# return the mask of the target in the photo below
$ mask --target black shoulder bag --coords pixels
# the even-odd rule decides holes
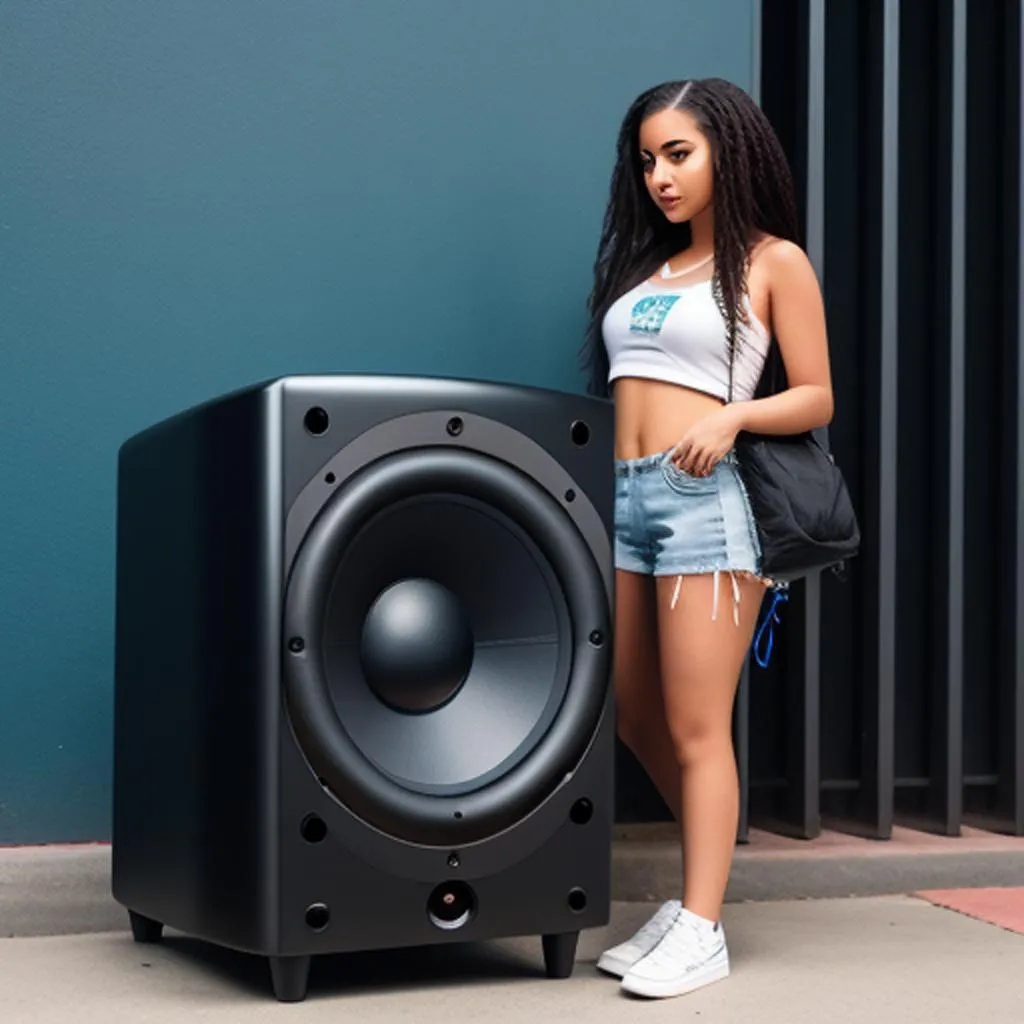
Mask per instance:
[[[734,443],[740,474],[747,491],[761,547],[761,575],[783,584],[827,567],[837,571],[860,550],[860,530],[841,470],[811,431],[789,436],[759,435],[741,431]],[[772,337],[756,397],[768,397],[786,389],[785,372],[776,340]],[[732,402],[735,343],[730,361],[729,398]]]

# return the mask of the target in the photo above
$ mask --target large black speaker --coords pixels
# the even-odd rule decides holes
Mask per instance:
[[[137,941],[156,941],[164,924],[214,943],[269,957],[275,994],[282,1000],[304,999],[313,954],[539,934],[549,976],[571,974],[579,930],[609,920],[614,725],[610,682],[612,617],[612,413],[605,401],[526,387],[414,377],[308,376],[269,381],[188,410],[129,439],[120,449],[118,480],[113,894],[128,909]]]

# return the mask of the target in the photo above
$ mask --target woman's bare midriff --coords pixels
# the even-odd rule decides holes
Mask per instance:
[[[687,388],[661,381],[626,377],[615,381],[613,393],[615,408],[615,459],[633,459],[665,451],[674,446],[696,422],[721,407],[723,403],[713,396]]]

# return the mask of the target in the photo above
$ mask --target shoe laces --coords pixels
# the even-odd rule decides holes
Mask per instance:
[[[680,911],[677,915],[676,919],[660,941],[648,955],[646,959],[653,966],[678,965],[682,962],[698,963],[707,960],[716,944],[717,934],[702,928],[694,921]]]
[[[650,920],[640,928],[631,941],[640,944],[652,938],[659,937],[679,915],[681,906],[678,900],[671,900],[664,903]]]

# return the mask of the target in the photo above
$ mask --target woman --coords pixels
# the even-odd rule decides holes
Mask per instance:
[[[736,837],[739,791],[731,734],[733,700],[765,590],[773,584],[759,575],[760,551],[749,504],[732,450],[739,431],[785,435],[823,426],[832,418],[833,402],[822,296],[809,259],[797,243],[797,218],[791,174],[778,140],[762,112],[741,89],[720,79],[665,83],[642,94],[628,110],[619,135],[617,157],[596,265],[587,348],[594,392],[613,396],[616,416],[615,513],[616,602],[615,681],[619,736],[639,759],[680,825],[684,870],[681,900],[668,902],[629,940],[602,954],[598,967],[621,978],[625,991],[651,997],[679,995],[728,976],[730,964],[720,916]],[[777,338],[789,389],[770,397],[754,398],[771,336]]]

